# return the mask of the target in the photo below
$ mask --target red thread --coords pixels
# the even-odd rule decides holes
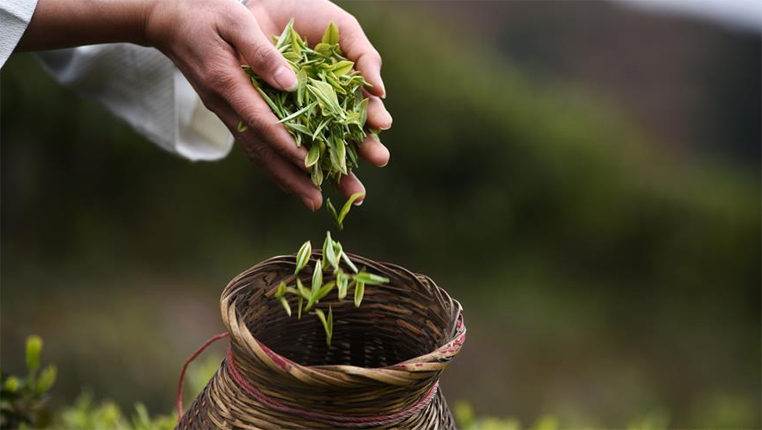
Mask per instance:
[[[438,382],[436,382],[424,397],[411,407],[406,410],[386,416],[350,417],[314,412],[288,406],[270,398],[256,388],[243,378],[236,367],[232,353],[232,347],[229,347],[228,354],[228,366],[231,375],[241,388],[245,390],[253,397],[268,407],[282,412],[298,415],[304,418],[321,422],[326,424],[344,427],[353,427],[380,426],[397,423],[413,415],[429,405],[438,389]]]
[[[185,361],[180,374],[176,403],[177,407],[177,420],[179,424],[183,414],[182,391],[186,372],[189,365],[194,360],[213,343],[221,339],[229,336],[229,333],[225,332],[214,336],[208,340],[202,345]]]
[[[309,419],[336,426],[357,428],[369,426],[380,426],[397,423],[409,417],[427,407],[437,393],[439,385],[437,381],[422,399],[406,410],[386,416],[350,417],[314,412],[288,406],[268,397],[244,379],[237,369],[232,353],[232,345],[229,345],[227,359],[229,372],[238,385],[246,391],[253,397],[269,408],[282,412],[294,414],[304,418]],[[208,348],[212,343],[229,336],[229,333],[223,333],[212,337],[199,347],[183,365],[178,386],[177,402],[178,424],[183,416],[182,390],[185,376],[189,364]]]

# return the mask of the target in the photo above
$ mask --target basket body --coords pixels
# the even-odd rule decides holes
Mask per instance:
[[[362,428],[373,429],[455,429],[455,423],[438,384],[441,373],[462,347],[466,332],[460,305],[425,276],[416,275],[398,266],[374,262],[358,256],[350,256],[355,265],[392,280],[388,285],[367,286],[361,307],[355,307],[351,300],[324,299],[320,306],[331,306],[336,317],[331,347],[327,347],[322,326],[312,315],[288,317],[279,303],[271,298],[281,281],[294,282],[294,256],[272,258],[251,268],[230,282],[224,291],[221,300],[222,319],[230,336],[229,354],[203,391],[195,400],[177,425],[180,430],[247,429],[265,430]],[[311,278],[314,262],[323,257],[315,251],[308,265],[299,275],[305,282]]]

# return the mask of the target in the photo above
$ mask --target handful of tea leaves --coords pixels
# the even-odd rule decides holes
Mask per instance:
[[[305,286],[298,274],[307,266],[312,254],[311,242],[305,242],[297,253],[296,260],[296,266],[293,278],[294,285],[287,285],[291,282],[282,281],[275,292],[273,297],[279,300],[290,318],[292,314],[292,308],[286,296],[291,295],[297,296],[297,317],[301,319],[303,311],[307,312],[314,307],[314,313],[320,320],[326,333],[326,342],[330,347],[333,331],[333,311],[329,304],[327,315],[325,310],[318,307],[320,300],[326,298],[333,290],[337,290],[337,299],[342,302],[352,289],[353,293],[354,306],[359,307],[363,299],[366,285],[381,285],[389,283],[389,279],[384,277],[369,273],[365,269],[359,270],[344,251],[342,245],[331,238],[330,232],[327,233],[322,250],[322,259],[316,260],[309,288]]]
[[[248,65],[242,66],[250,78],[251,82],[296,141],[297,146],[304,145],[307,150],[305,165],[309,170],[313,183],[319,187],[327,177],[337,182],[354,168],[358,167],[357,147],[362,143],[368,133],[378,133],[372,130],[366,132],[366,126],[368,99],[363,96],[362,88],[370,85],[358,72],[353,70],[354,63],[343,56],[339,43],[339,32],[335,24],[331,23],[319,43],[313,48],[294,30],[292,18],[279,37],[274,37],[276,47],[283,55],[297,75],[298,87],[295,92],[288,92],[273,88],[255,74]],[[238,132],[246,131],[247,126],[240,122]]]

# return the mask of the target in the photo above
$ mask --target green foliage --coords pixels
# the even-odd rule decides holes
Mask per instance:
[[[72,406],[63,408],[58,414],[53,428],[71,430],[172,430],[177,424],[176,415],[162,415],[151,418],[145,406],[141,403],[136,403],[134,411],[130,417],[126,416],[114,402],[106,400],[94,405],[92,394],[83,393]]]
[[[54,384],[57,376],[57,368],[51,364],[40,371],[41,356],[43,344],[41,337],[32,335],[27,338],[25,359],[27,367],[27,375],[23,377],[10,375],[0,371],[0,429],[37,428],[43,428],[51,422],[51,413],[47,406],[49,398],[48,392]]]
[[[288,316],[292,317],[292,310],[287,295],[296,296],[298,307],[297,318],[301,319],[302,311],[308,311],[317,304],[336,288],[338,301],[342,301],[347,295],[350,288],[354,288],[354,304],[358,308],[362,301],[366,285],[380,285],[388,283],[389,279],[381,276],[366,272],[365,269],[359,271],[355,265],[344,251],[341,243],[332,239],[330,231],[328,231],[322,247],[323,258],[315,261],[315,265],[311,280],[311,290],[306,289],[302,280],[297,276],[304,267],[308,264],[312,247],[310,241],[305,242],[300,248],[296,255],[296,266],[294,275],[280,281],[277,287],[270,294],[281,303]],[[321,322],[326,334],[326,342],[330,347],[333,334],[333,314],[332,309],[329,305],[327,316],[324,309],[316,308],[313,312]],[[342,220],[346,215],[355,198],[350,198],[342,211]],[[295,284],[290,286],[291,281]]]
[[[358,72],[352,70],[354,63],[344,57],[340,48],[338,28],[332,22],[327,28],[321,42],[311,49],[305,40],[295,31],[292,19],[286,26],[280,36],[274,38],[275,46],[289,63],[297,75],[298,87],[293,93],[273,88],[255,74],[249,66],[243,66],[253,85],[294,138],[298,146],[304,145],[307,149],[305,163],[316,186],[320,187],[325,178],[330,178],[337,182],[358,166],[357,148],[367,136],[365,128],[368,100],[362,93],[362,88],[370,86]],[[238,127],[239,132],[246,131],[246,125],[241,123]]]
[[[477,417],[471,404],[465,401],[461,401],[456,403],[453,409],[453,413],[459,426],[463,430],[519,430],[527,427],[522,427],[520,421],[514,418]],[[560,427],[557,421],[552,415],[543,415],[528,429],[535,430],[556,430]]]

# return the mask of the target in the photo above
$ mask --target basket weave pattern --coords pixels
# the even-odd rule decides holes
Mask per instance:
[[[273,295],[281,281],[294,282],[295,256],[276,257],[256,265],[231,281],[223,292],[221,299],[222,318],[230,337],[230,352],[216,374],[183,416],[177,427],[182,430],[199,430],[244,428],[261,430],[351,428],[396,429],[455,429],[455,424],[438,384],[441,373],[462,347],[466,332],[460,305],[425,276],[414,274],[396,265],[375,262],[352,254],[351,259],[357,266],[390,279],[387,285],[366,287],[363,303],[358,309],[350,300],[338,301],[333,294],[321,300],[320,307],[331,306],[335,317],[332,344],[328,348],[322,325],[312,314],[289,318]],[[315,261],[323,257],[319,252],[314,252],[308,265],[298,276],[309,286]],[[297,298],[288,296],[292,309],[297,310]],[[328,274],[323,282],[333,280]]]

